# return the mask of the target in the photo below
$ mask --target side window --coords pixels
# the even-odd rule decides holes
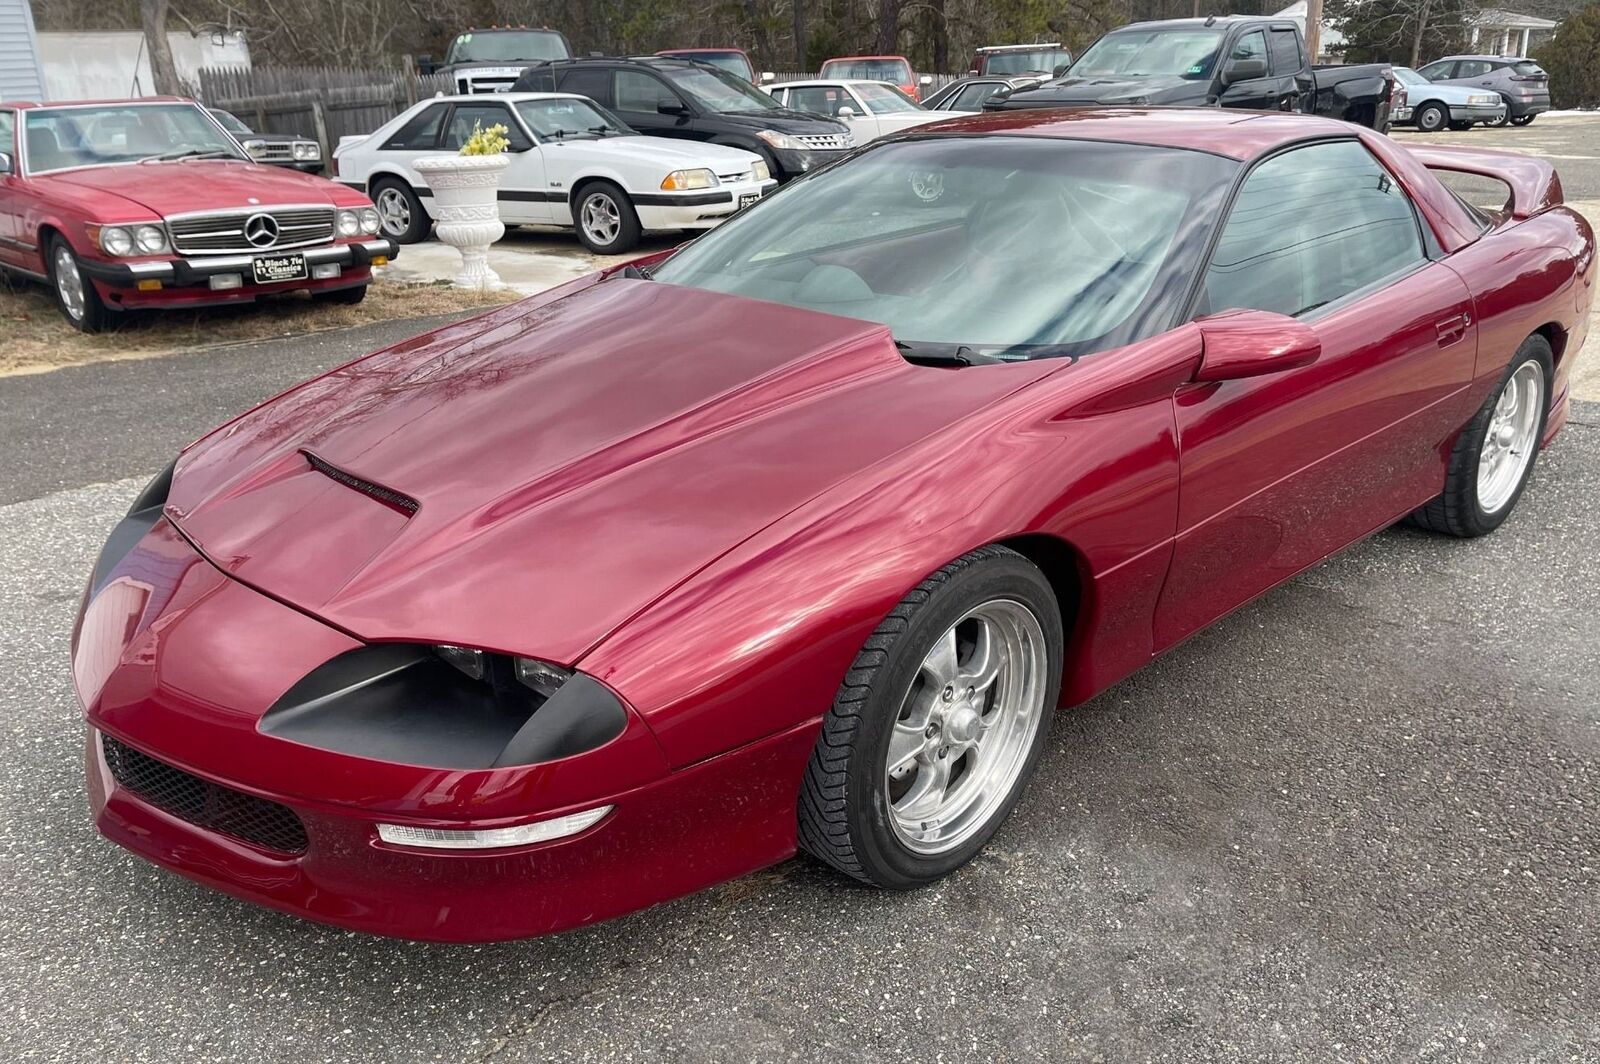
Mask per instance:
[[[1293,29],[1275,29],[1270,31],[1271,70],[1275,76],[1285,76],[1299,72],[1304,65],[1297,34]]]
[[[586,96],[604,105],[610,106],[610,96],[611,70],[590,68],[566,69],[561,75],[560,86],[561,91]]]
[[[15,147],[14,143],[15,113],[11,111],[0,111],[0,151],[13,156],[13,166],[15,166]]]
[[[678,103],[676,95],[655,77],[634,70],[620,70],[615,73],[614,87],[617,110],[655,114],[661,102]]]
[[[1461,60],[1456,65],[1455,78],[1479,77],[1487,74],[1493,69],[1493,65],[1487,61],[1469,60]]]
[[[1417,72],[1431,81],[1437,81],[1447,79],[1451,76],[1452,62],[1442,61],[1425,66]]]
[[[996,82],[984,82],[964,87],[943,109],[956,110],[981,110],[984,102],[996,92],[1000,84]]]
[[[1265,37],[1263,31],[1257,30],[1243,35],[1237,40],[1230,53],[1230,59],[1234,60],[1247,59],[1260,59],[1265,62],[1268,58]]]
[[[1290,150],[1259,165],[1246,179],[1225,225],[1206,275],[1204,314],[1235,308],[1259,309],[1295,316],[1342,298],[1425,260],[1415,211],[1396,181],[1357,141],[1339,141]]]
[[[859,114],[862,110],[861,105],[846,97],[841,89],[820,86],[790,89],[788,106],[795,110],[831,117],[836,116],[841,106],[849,105]]]
[[[397,131],[382,147],[391,150],[430,150],[436,147],[448,105],[440,103],[426,108],[414,116]]]
[[[497,124],[506,126],[511,151],[526,150],[530,145],[505,105],[496,103],[477,104],[473,103],[463,103],[455,105],[447,126],[441,147],[446,150],[459,150],[479,124],[485,129]]]

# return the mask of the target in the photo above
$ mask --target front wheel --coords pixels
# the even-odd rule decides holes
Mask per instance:
[[[628,251],[637,245],[641,231],[639,219],[630,199],[620,188],[608,182],[593,182],[580,189],[574,204],[574,219],[578,235],[582,243],[594,254],[613,255]]]
[[[51,285],[57,306],[65,318],[76,329],[85,333],[99,333],[113,324],[113,312],[107,309],[91,281],[83,271],[75,253],[62,237],[54,236],[48,246]]]
[[[846,874],[876,886],[906,890],[939,879],[971,859],[990,838],[1018,800],[1040,754],[1060,687],[1063,635],[1060,609],[1047,579],[1036,566],[1009,548],[990,546],[974,551],[939,569],[906,595],[867,641],[844,678],[809,763],[799,802],[799,840],[807,851]]]
[[[1549,383],[1554,375],[1551,349],[1543,337],[1536,335],[1523,341],[1498,385],[1460,435],[1451,453],[1444,492],[1411,515],[1412,522],[1422,527],[1458,537],[1479,537],[1499,527],[1513,510],[1531,476],[1543,436],[1549,405]]]
[[[1419,131],[1427,133],[1439,132],[1448,124],[1448,114],[1444,107],[1437,103],[1430,102],[1418,107],[1414,113],[1414,124]]]
[[[1510,118],[1511,124],[1521,127],[1531,124],[1535,119],[1537,115],[1531,114],[1518,116]]]
[[[407,183],[397,178],[383,178],[372,183],[370,190],[374,204],[379,214],[381,231],[387,236],[402,244],[418,243],[427,237],[431,220],[416,193]]]

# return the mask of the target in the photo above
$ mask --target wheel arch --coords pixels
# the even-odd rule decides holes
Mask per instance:
[[[575,211],[580,194],[590,185],[597,183],[606,183],[614,186],[628,198],[631,205],[636,207],[634,200],[636,193],[630,189],[620,174],[609,168],[597,168],[585,170],[572,179],[568,192],[567,201],[568,208]]]
[[[1534,330],[1532,335],[1542,336],[1549,345],[1551,350],[1553,367],[1557,369],[1561,367],[1564,356],[1566,352],[1568,335],[1566,330],[1559,324],[1555,322],[1547,322]]]
[[[376,165],[368,171],[365,184],[367,199],[375,201],[372,192],[373,186],[388,178],[399,181],[412,191],[430,219],[434,216],[427,209],[427,197],[421,196],[416,190],[429,188],[426,184],[414,179],[402,169],[392,164],[385,163]]]
[[[1032,532],[995,540],[993,545],[1012,549],[1039,568],[1050,585],[1060,608],[1064,639],[1063,654],[1063,679],[1074,674],[1077,659],[1083,652],[1085,630],[1093,613],[1093,578],[1087,559],[1079,548],[1067,540],[1051,533]]]

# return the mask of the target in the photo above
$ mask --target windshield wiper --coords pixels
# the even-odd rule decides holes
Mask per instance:
[[[208,149],[184,148],[146,157],[139,160],[140,163],[167,161],[174,161],[189,158],[195,158],[236,157],[232,151],[221,149]]]
[[[975,352],[968,345],[945,345],[910,343],[896,339],[894,343],[904,359],[914,364],[936,366],[966,366],[997,363],[1001,360]]]

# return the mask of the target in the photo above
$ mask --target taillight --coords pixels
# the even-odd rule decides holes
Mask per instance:
[[[329,171],[328,177],[336,179],[339,175],[339,161],[336,155],[329,159],[328,167]]]
[[[1405,88],[1402,86],[1395,88],[1392,98],[1392,105],[1396,108],[1400,108],[1405,106],[1407,98]]]

